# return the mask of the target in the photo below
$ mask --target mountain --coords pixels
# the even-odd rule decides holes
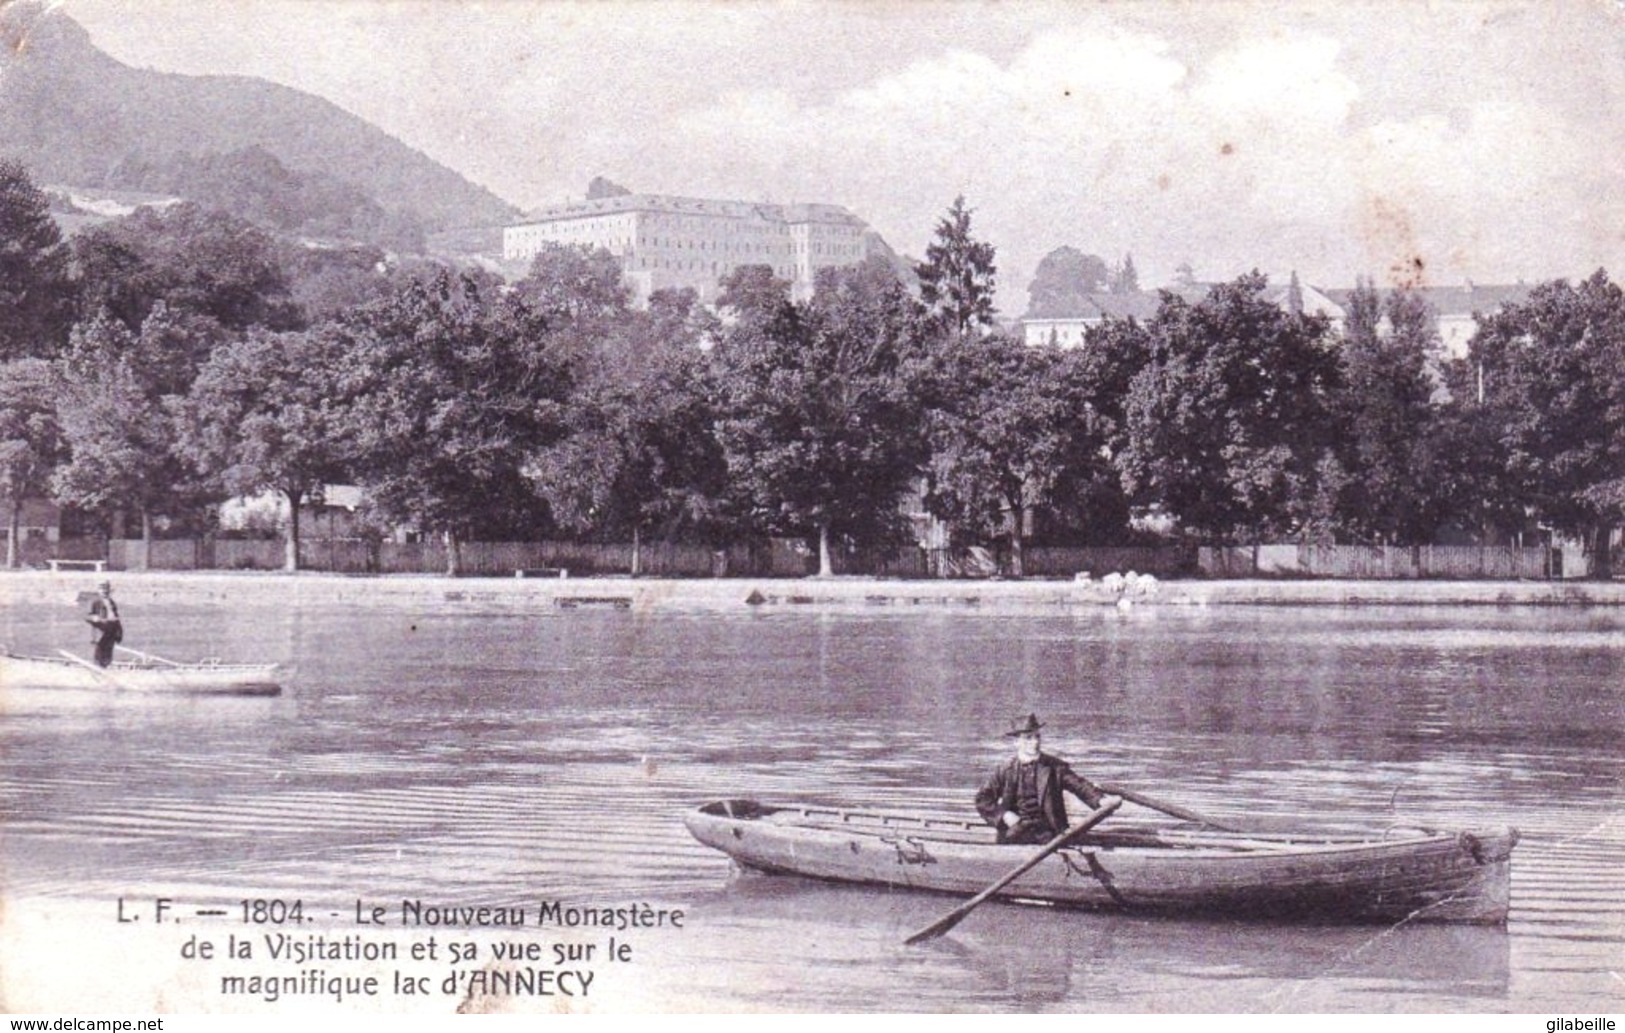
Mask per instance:
[[[82,26],[37,0],[0,1],[0,155],[22,160],[38,183],[132,190],[151,186],[152,170],[183,168],[219,156],[267,153],[296,175],[342,181],[373,200],[387,212],[431,231],[502,224],[518,218],[518,209],[363,120],[318,97],[251,77],[178,75],[133,68],[96,49]]]
[[[369,242],[393,251],[423,252],[425,232],[416,216],[409,212],[387,210],[360,189],[330,174],[292,171],[260,145],[229,153],[179,157],[162,166],[145,166],[139,162],[120,163],[118,177],[125,188],[186,198],[235,214],[261,226],[295,238]]]

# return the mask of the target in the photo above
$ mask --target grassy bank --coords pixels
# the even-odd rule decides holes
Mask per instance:
[[[1335,606],[1625,606],[1625,582],[1271,580],[1159,581],[1148,591],[1119,592],[1099,582],[1049,581],[908,581],[859,578],[811,579],[450,578],[437,576],[348,577],[314,573],[286,574],[207,572],[115,572],[107,576],[121,601],[245,605],[456,606],[570,610],[597,608],[636,612],[683,611],[785,612],[809,609],[944,610],[990,612],[1052,612],[1104,606],[1214,606],[1237,605]],[[62,604],[95,587],[102,574],[0,571],[0,605]]]

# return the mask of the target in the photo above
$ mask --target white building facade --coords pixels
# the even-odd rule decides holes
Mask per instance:
[[[1086,295],[1073,299],[1065,310],[1026,315],[1021,321],[1023,338],[1029,346],[1050,346],[1069,349],[1084,345],[1090,330],[1110,320],[1134,319],[1144,324],[1155,317],[1161,305],[1161,292],[1136,291],[1127,293],[1103,293]],[[1261,297],[1286,311],[1298,311],[1327,318],[1334,330],[1341,331],[1347,316],[1344,307],[1325,292],[1306,284],[1299,285],[1296,300],[1289,284],[1267,286]],[[1182,297],[1193,305],[1202,301],[1217,283],[1186,283],[1171,286],[1165,291]]]
[[[867,225],[843,207],[826,204],[773,205],[643,194],[630,194],[552,206],[533,213],[528,220],[504,229],[504,260],[527,262],[549,244],[601,247],[620,260],[624,276],[640,305],[656,290],[694,288],[703,302],[714,302],[721,279],[741,265],[768,265],[778,277],[790,281],[794,298],[810,297],[818,269],[857,264],[865,259]]]

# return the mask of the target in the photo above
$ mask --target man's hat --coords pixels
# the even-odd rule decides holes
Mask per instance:
[[[99,582],[97,586],[99,590],[111,590],[111,585],[109,581],[104,580]]]
[[[1043,726],[1034,714],[1029,713],[1024,719],[1013,720],[1011,729],[1005,733],[1005,737],[1015,737],[1037,733]]]

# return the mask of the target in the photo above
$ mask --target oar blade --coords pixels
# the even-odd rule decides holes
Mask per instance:
[[[65,658],[90,672],[94,677],[120,690],[125,690],[129,688],[128,684],[91,662],[65,649],[60,649],[56,651]]]
[[[910,946],[939,937],[956,927],[969,912],[971,907],[963,905],[958,908],[905,939],[904,944]]]
[[[935,922],[905,939],[905,945],[912,945],[940,936],[953,928],[971,911],[1071,841],[1110,816],[1121,806],[1122,799],[1116,796],[1108,796],[1102,800],[1100,805],[1081,821],[1054,837],[1022,863],[995,882]]]

